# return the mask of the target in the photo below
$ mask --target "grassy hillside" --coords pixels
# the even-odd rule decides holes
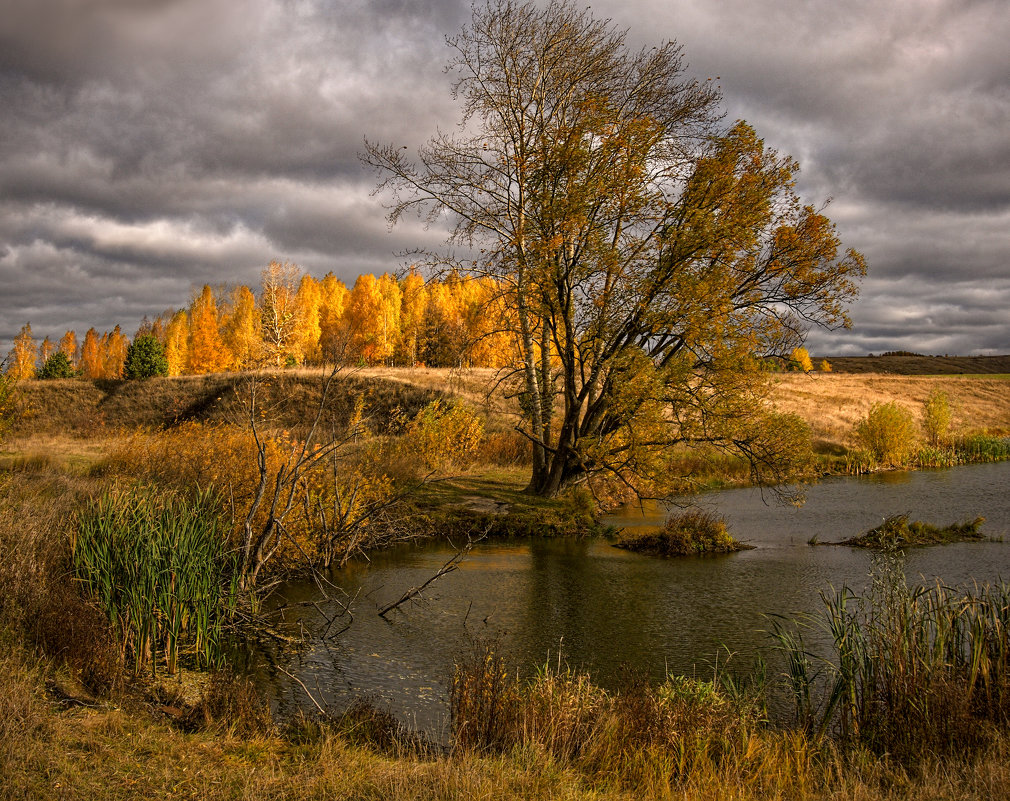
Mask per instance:
[[[23,415],[12,432],[12,436],[51,434],[89,436],[125,428],[164,427],[187,421],[218,422],[242,422],[244,396],[247,391],[248,374],[218,374],[214,375],[150,379],[145,381],[79,380],[27,381],[20,385]],[[326,411],[336,419],[346,421],[353,409],[355,397],[361,396],[364,400],[366,413],[381,424],[389,421],[395,409],[412,414],[442,393],[432,384],[426,386],[376,375],[352,374],[339,378]],[[260,402],[271,411],[271,425],[295,431],[307,421],[306,411],[317,409],[320,396],[320,375],[311,370],[260,376]]]
[[[947,356],[883,355],[862,357],[827,357],[834,372],[849,373],[882,373],[900,375],[947,375],[1010,374],[1010,355],[966,357]],[[818,356],[814,361],[818,364],[823,357]]]
[[[782,411],[796,413],[809,423],[816,443],[824,447],[847,447],[852,444],[853,428],[874,403],[897,402],[909,408],[917,419],[921,416],[922,405],[935,387],[948,393],[954,412],[954,430],[983,430],[993,433],[1010,433],[1010,377],[973,375],[955,376],[888,375],[875,373],[853,374],[834,373],[786,373],[775,376],[774,401]]]
[[[244,422],[242,401],[248,375],[223,374],[219,375],[152,379],[144,382],[67,380],[26,382],[21,385],[24,413],[5,446],[8,452],[57,458],[64,451],[76,459],[101,449],[101,443],[128,429],[169,427],[185,421]],[[931,390],[939,388],[947,392],[955,413],[954,430],[1010,433],[1010,369],[1007,374],[937,375],[902,375],[891,373],[775,373],[772,399],[782,411],[796,413],[810,424],[818,450],[840,453],[853,444],[853,428],[874,403],[896,401],[908,407],[917,419]],[[458,371],[443,369],[376,368],[352,371],[338,380],[326,413],[337,424],[346,421],[360,396],[372,430],[383,434],[395,421],[410,417],[431,400],[451,394],[484,412],[488,430],[508,431],[514,424],[515,401],[495,380],[494,370]],[[318,407],[320,376],[317,371],[302,370],[262,376],[261,403],[270,410],[270,426],[296,432],[306,424],[307,412]],[[864,362],[886,361],[893,357],[882,357]]]

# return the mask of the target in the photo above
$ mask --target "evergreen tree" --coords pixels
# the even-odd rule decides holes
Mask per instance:
[[[124,374],[127,379],[144,379],[156,376],[164,376],[168,374],[169,367],[163,344],[152,334],[141,334],[128,346],[124,366]]]
[[[75,373],[74,368],[66,354],[62,350],[57,350],[46,359],[38,374],[38,379],[62,379],[74,377]]]

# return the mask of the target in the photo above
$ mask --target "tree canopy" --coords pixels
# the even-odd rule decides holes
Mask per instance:
[[[778,479],[801,436],[797,422],[775,414],[765,403],[760,358],[798,347],[809,325],[848,325],[845,308],[866,268],[861,254],[842,248],[834,227],[819,209],[801,202],[795,191],[796,162],[768,148],[745,121],[724,126],[715,87],[688,78],[681,49],[674,41],[638,51],[629,49],[624,31],[565,0],[537,5],[495,0],[474,8],[471,24],[449,40],[455,97],[463,104],[459,131],[436,133],[413,159],[397,145],[367,142],[363,159],[382,175],[378,190],[389,192],[390,222],[415,211],[431,222],[445,215],[450,225],[449,243],[480,254],[471,269],[498,279],[509,313],[505,315],[518,345],[513,371],[521,386],[522,429],[535,452],[529,491],[550,496],[569,484],[604,472],[641,491],[662,491],[666,455],[677,444],[703,444],[746,456],[758,481]]]

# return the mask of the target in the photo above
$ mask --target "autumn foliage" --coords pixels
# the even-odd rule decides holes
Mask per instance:
[[[204,285],[185,309],[167,310],[153,321],[145,320],[133,337],[150,336],[162,346],[169,376],[319,364],[436,366],[440,367],[497,367],[506,363],[515,346],[507,330],[503,286],[492,280],[450,273],[441,278],[426,280],[412,268],[402,279],[390,274],[359,276],[350,289],[331,273],[318,280],[291,263],[273,261],[263,270],[260,286],[215,287]],[[76,374],[93,379],[127,378],[124,368],[130,342],[117,325],[110,333],[89,328],[80,344],[76,332],[68,331],[55,343],[47,337],[40,348],[27,324],[18,335],[8,358],[8,368],[18,379],[31,378],[55,351],[65,354]]]

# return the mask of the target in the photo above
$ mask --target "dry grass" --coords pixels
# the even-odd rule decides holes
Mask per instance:
[[[84,599],[71,579],[70,544],[76,512],[97,489],[96,480],[58,473],[44,468],[0,474],[0,637],[9,636],[50,660],[52,664],[67,668],[74,678],[93,690],[105,690],[119,683],[119,665],[104,616]]]
[[[241,416],[238,395],[247,376],[225,374],[127,382],[69,380],[24,382],[21,387],[26,414],[12,433],[5,450],[71,460],[88,458],[93,451],[70,445],[74,440],[108,441],[124,428],[171,426],[183,421],[234,422]],[[873,404],[897,400],[921,419],[922,405],[935,387],[948,393],[955,412],[955,428],[1010,432],[1010,405],[1006,401],[1008,382],[1006,376],[970,375],[933,376],[834,372],[776,374],[773,398],[781,411],[796,413],[810,424],[821,447],[851,447],[853,428]],[[495,385],[496,371],[487,368],[462,371],[439,368],[372,368],[349,371],[343,378],[332,413],[340,419],[349,415],[356,396],[364,396],[366,409],[378,432],[391,419],[412,418],[425,404],[450,394],[485,411],[487,432],[510,432],[516,407],[503,385]],[[320,371],[305,369],[261,376],[269,381],[267,403],[272,406],[277,427],[296,431],[318,396]]]
[[[21,416],[11,433],[11,438],[63,435],[76,438],[102,438],[123,429],[166,427],[189,421],[240,424],[245,418],[243,399],[250,374],[217,374],[131,381],[89,380],[27,381],[19,385]],[[370,375],[348,372],[339,378],[325,415],[338,422],[351,418],[357,396],[364,399],[365,413],[379,428],[399,410],[411,417],[422,407],[446,392],[444,382],[441,388],[399,380],[396,376]],[[306,424],[306,415],[318,408],[321,386],[321,371],[300,370],[258,374],[260,405],[271,412],[270,423],[279,429],[297,431]]]
[[[947,375],[1010,374],[1010,355],[965,357],[953,356],[932,356],[901,354],[864,357],[828,357],[834,371],[845,373],[888,373],[904,375]],[[821,357],[815,357],[819,363]]]
[[[811,373],[789,373],[775,376],[776,387],[773,398],[781,411],[796,413],[811,425],[815,444],[849,447],[855,445],[853,432],[857,422],[865,416],[873,404],[895,401],[909,409],[917,420],[921,420],[923,405],[934,388],[948,393],[954,414],[953,430],[985,430],[993,432],[1010,432],[1010,404],[1007,399],[1010,383],[1005,378],[977,376],[907,376],[875,374]]]
[[[994,799],[1010,797],[1010,744],[1003,738],[973,763],[927,762],[915,776],[883,762],[860,756],[846,765],[832,749],[816,749],[799,734],[768,732],[741,740],[739,756],[710,764],[678,782],[653,773],[634,787],[621,787],[605,769],[590,777],[536,745],[518,747],[502,754],[487,756],[471,753],[435,757],[404,748],[381,751],[351,742],[325,728],[305,729],[292,735],[223,733],[210,730],[186,733],[144,713],[106,707],[59,710],[43,698],[39,678],[26,664],[13,666],[20,678],[20,715],[0,742],[0,799],[127,799],[142,798],[219,799],[485,799],[497,801],[562,799],[627,800],[646,798],[698,801],[712,799],[822,801],[886,799],[893,801]]]

